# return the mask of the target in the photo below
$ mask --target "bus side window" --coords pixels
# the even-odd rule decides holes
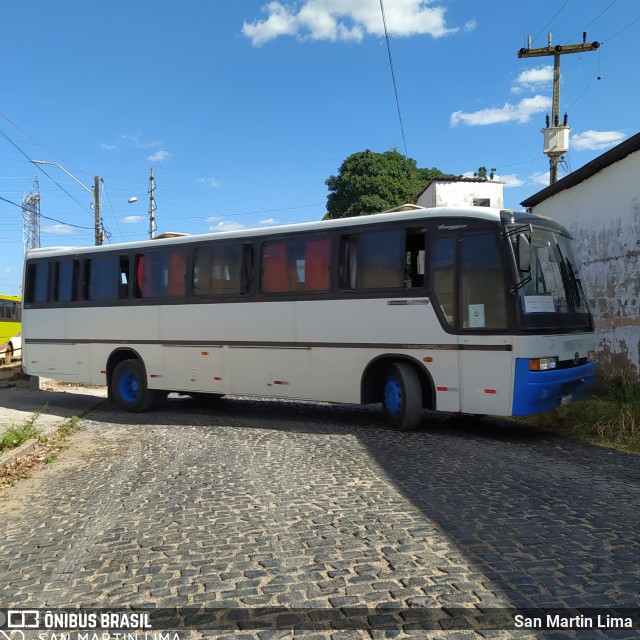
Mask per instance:
[[[438,303],[449,325],[454,325],[456,316],[455,270],[455,256],[456,240],[454,236],[438,238],[434,244],[431,269],[433,290],[438,300]]]
[[[380,289],[389,288],[393,289],[402,288],[404,284],[406,267],[405,236],[405,229],[393,229],[391,230],[364,232],[358,235],[348,235],[343,237],[340,254],[341,258],[339,274],[341,287],[345,289]]]
[[[267,293],[280,292],[286,292],[293,289],[289,280],[289,275],[286,245],[284,241],[277,241],[275,242],[268,242],[263,245],[262,252],[261,286],[263,292]]]
[[[93,301],[109,301],[118,299],[119,285],[119,278],[120,276],[117,256],[110,255],[92,258],[87,260],[88,280],[88,300]]]
[[[79,268],[79,260],[63,260],[56,262],[54,292],[54,299],[59,302],[70,302],[77,300],[77,292]]]
[[[211,288],[210,293],[217,295],[236,295],[241,293],[242,247],[240,244],[214,244],[210,249],[212,254],[211,261],[211,272],[210,276]]]
[[[415,288],[422,287],[424,283],[425,267],[425,259],[426,255],[425,248],[425,233],[424,229],[407,229],[406,244],[405,279],[404,284],[405,288]]]
[[[241,282],[241,294],[247,295],[253,292],[254,269],[254,249],[252,244],[244,244],[242,247],[242,259]]]
[[[125,299],[129,297],[129,273],[130,263],[129,256],[120,256],[119,261],[119,299]]]
[[[34,303],[44,303],[48,301],[49,295],[49,276],[50,266],[49,262],[36,262],[28,264],[27,275],[27,290],[26,294],[27,302]]]
[[[211,270],[210,265],[211,259],[209,247],[199,247],[194,250],[193,260],[192,287],[193,294],[197,296],[208,295],[210,291],[210,276]]]
[[[150,255],[137,254],[135,258],[134,289],[134,296],[138,298],[145,298],[153,296],[153,286],[151,274],[151,269],[152,265]]]
[[[184,296],[186,291],[186,256],[182,250],[175,250],[170,253],[168,264],[168,271],[167,294],[171,297],[175,297]]]
[[[330,286],[330,240],[326,238],[325,239],[307,240],[305,244],[304,260],[305,282],[307,291],[327,291]]]
[[[262,257],[262,291],[270,293],[328,291],[330,284],[330,241],[326,238],[307,238],[303,237],[264,243]]]
[[[244,272],[246,268],[245,262],[251,259],[253,255],[246,252],[251,249],[251,245],[244,246],[237,244],[214,244],[209,246],[197,248],[194,253],[193,284],[193,293],[198,296],[205,295],[235,295],[246,292],[242,289],[247,285],[249,292],[251,284],[250,279],[246,282]]]
[[[466,236],[461,239],[461,293],[462,329],[505,329],[507,325],[506,305],[504,275],[500,252],[494,234],[485,233]]]

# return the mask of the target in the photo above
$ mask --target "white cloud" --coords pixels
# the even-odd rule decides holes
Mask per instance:
[[[101,149],[106,150],[114,150],[118,147],[115,144],[101,143],[100,146]]]
[[[302,40],[361,41],[365,35],[382,36],[384,32],[379,3],[373,0],[304,0],[301,5],[286,5],[275,0],[263,5],[263,10],[267,15],[266,19],[244,24],[241,32],[252,41],[253,46],[260,46],[280,36],[294,36]],[[426,34],[436,38],[457,32],[458,28],[446,27],[445,8],[438,6],[427,6],[431,0],[396,0],[384,8],[389,35],[403,37]],[[472,30],[476,26],[474,21],[468,21],[464,30]]]
[[[144,140],[139,132],[133,135],[128,134],[124,134],[120,136],[120,140],[130,146],[141,149],[149,149],[159,147],[163,144],[160,140]]]
[[[536,172],[529,177],[529,180],[534,184],[538,184],[546,186],[550,185],[550,172],[548,171],[546,172]]]
[[[216,218],[209,218],[208,221],[214,221],[219,220],[217,224],[209,227],[209,231],[214,232],[230,231],[241,230],[247,227],[243,224],[237,222]]]
[[[606,149],[622,142],[626,137],[625,133],[618,131],[599,131],[589,130],[582,133],[571,136],[571,145],[577,150],[599,150]]]
[[[261,225],[269,226],[279,224],[279,221],[272,217],[259,221]]]
[[[170,154],[166,150],[162,149],[146,157],[149,162],[156,162],[163,161],[169,158]]]
[[[138,215],[131,215],[123,218],[120,220],[124,223],[131,224],[135,224],[141,222],[146,219],[142,216]]]
[[[219,182],[213,177],[203,177],[198,179],[198,182],[203,183],[207,185],[212,188],[216,188],[220,186]]]
[[[525,181],[519,178],[518,178],[516,174],[508,174],[506,175],[496,175],[494,180],[500,181],[505,183],[505,188],[512,188],[519,187],[525,184]]]
[[[516,79],[516,85],[510,90],[514,93],[521,93],[525,90],[535,91],[540,90],[543,86],[550,85],[553,81],[553,65],[545,65],[523,71]]]
[[[470,32],[474,30],[477,26],[477,21],[472,19],[466,22],[463,28],[465,32]]]
[[[489,108],[470,113],[466,113],[462,111],[457,111],[451,114],[450,119],[450,123],[453,128],[460,123],[470,126],[488,125],[500,123],[513,122],[525,123],[529,121],[533,115],[550,109],[551,105],[551,99],[545,96],[537,95],[531,98],[525,98],[515,105],[507,103],[502,107]]]
[[[56,235],[69,235],[75,233],[75,229],[72,227],[65,224],[56,224],[43,227],[42,232],[48,233]]]

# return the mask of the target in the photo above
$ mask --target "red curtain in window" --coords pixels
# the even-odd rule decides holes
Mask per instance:
[[[289,281],[287,274],[287,261],[286,248],[284,243],[270,243],[263,248],[262,265],[262,290],[265,292],[284,292],[290,290]]]
[[[305,249],[305,270],[306,290],[320,291],[329,289],[330,282],[329,271],[329,254],[330,246],[329,239],[307,241]]]
[[[176,252],[171,255],[169,264],[168,283],[167,292],[169,296],[181,296],[185,294],[185,266],[184,255],[180,252]]]

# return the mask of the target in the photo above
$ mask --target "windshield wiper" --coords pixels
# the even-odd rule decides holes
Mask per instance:
[[[575,272],[571,263],[568,258],[565,258],[567,272],[568,274],[569,280],[573,288],[573,292],[575,305],[574,305],[576,310],[581,306],[582,306],[581,302],[584,301],[586,302],[586,296],[583,288],[581,283],[581,279],[576,277]]]
[[[584,296],[579,279],[575,275],[573,267],[569,259],[564,256],[558,242],[556,240],[555,248],[557,251],[560,258],[559,264],[561,268],[561,271],[565,284],[567,296],[567,302],[571,311],[576,311],[580,306],[580,301],[581,291]]]
[[[520,233],[524,234],[528,233],[528,241],[530,245],[533,229],[532,224],[526,224],[508,227],[505,227],[500,236],[500,240],[508,243],[512,260],[515,270],[516,282],[510,288],[511,295],[515,295],[520,290],[532,281],[531,267],[528,271],[520,271],[518,258],[517,258],[514,245],[514,240]],[[528,274],[517,280],[521,273]]]

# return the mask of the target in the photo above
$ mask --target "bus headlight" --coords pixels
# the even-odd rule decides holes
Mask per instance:
[[[546,357],[544,358],[530,359],[529,364],[529,371],[544,371],[554,369],[556,369],[558,362],[558,357]]]
[[[597,355],[595,351],[590,351],[588,352],[588,356],[587,358],[588,362],[596,362],[597,360]]]

